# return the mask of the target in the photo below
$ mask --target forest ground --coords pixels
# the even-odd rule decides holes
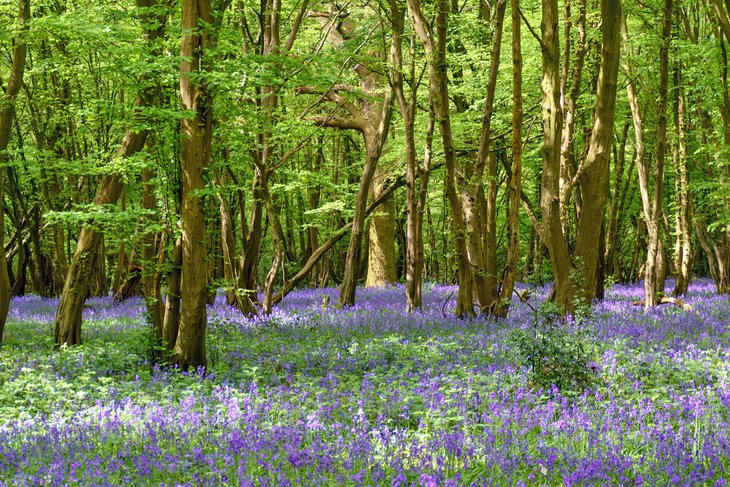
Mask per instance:
[[[631,303],[644,295],[641,285],[612,285],[605,301],[563,323],[543,301],[547,288],[534,288],[528,305],[515,300],[507,320],[459,319],[450,314],[456,289],[438,285],[426,286],[423,311],[405,314],[404,288],[358,289],[358,305],[345,309],[321,306],[326,294],[336,303],[336,288],[293,292],[269,318],[246,320],[220,297],[208,311],[208,372],[186,375],[152,363],[155,353],[141,300],[133,299],[117,305],[109,299],[91,299],[84,314],[84,346],[53,352],[53,325],[57,300],[28,296],[12,300],[6,339],[0,350],[0,486],[74,485],[564,485],[675,485],[698,484],[725,485],[730,476],[730,301],[715,294],[711,281],[695,281],[686,300],[692,311],[666,305],[647,312]]]

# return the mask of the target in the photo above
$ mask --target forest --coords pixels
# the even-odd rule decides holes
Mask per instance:
[[[0,465],[0,485],[643,485],[726,484],[730,479],[730,88],[728,81],[729,0],[0,0]]]

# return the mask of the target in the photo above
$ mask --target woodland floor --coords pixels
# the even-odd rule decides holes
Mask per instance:
[[[325,294],[336,302],[336,288],[293,292],[269,319],[246,320],[220,300],[209,311],[209,373],[185,375],[149,363],[153,352],[142,303],[135,299],[116,306],[108,299],[93,299],[84,314],[84,346],[53,353],[52,338],[56,301],[30,296],[13,300],[4,344],[0,350],[0,486],[75,485],[523,485],[726,485],[730,472],[730,301],[715,294],[711,281],[695,281],[686,300],[693,311],[665,305],[648,313],[630,303],[642,297],[641,285],[610,287],[606,300],[567,324],[554,319],[548,307],[540,305],[546,289],[535,289],[530,302],[537,310],[516,302],[507,321],[461,320],[450,315],[455,289],[436,285],[425,289],[425,310],[407,316],[403,287],[358,291],[358,305],[344,310],[320,307]]]

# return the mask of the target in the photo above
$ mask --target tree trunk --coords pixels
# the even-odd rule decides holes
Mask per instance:
[[[4,152],[7,148],[10,138],[15,110],[15,101],[23,82],[26,59],[26,44],[24,35],[30,21],[30,0],[18,0],[18,36],[14,41],[11,70],[4,95],[0,100],[0,164],[4,164],[5,160]],[[0,255],[0,341],[2,341],[10,302],[11,292],[10,280],[7,270],[7,263],[5,252],[1,250]],[[0,204],[0,243],[0,251],[4,246],[4,207]],[[0,172],[0,199],[3,199],[3,185],[4,179]]]
[[[582,259],[583,273],[583,299],[587,305],[598,296],[596,281],[602,259],[600,238],[604,222],[604,217],[609,180],[610,159],[613,135],[621,38],[620,34],[621,4],[620,0],[601,0],[602,46],[594,123],[587,155],[580,181],[583,194],[583,202],[577,240],[577,255]]]
[[[241,265],[238,276],[236,295],[236,305],[245,316],[257,315],[254,303],[258,301],[256,286],[256,272],[263,234],[263,205],[261,199],[261,175],[256,171],[252,185],[253,200],[251,207],[250,225],[246,225],[246,216],[243,205],[244,201],[243,193],[239,191],[239,201],[241,217],[241,233],[244,246]]]
[[[422,238],[419,249],[418,239],[419,219],[422,227],[423,216],[419,213],[416,182],[417,162],[415,131],[415,92],[411,83],[411,98],[407,99],[404,92],[402,37],[404,25],[404,13],[399,7],[397,1],[390,0],[392,29],[390,82],[403,120],[406,170],[406,242],[405,273],[407,312],[411,312],[421,307],[421,274],[418,269],[423,266],[423,255]],[[415,64],[412,56],[409,65],[409,74],[413,80]]]
[[[565,25],[564,62],[561,82],[564,101],[564,122],[561,143],[560,181],[561,219],[564,233],[567,237],[570,226],[570,196],[576,186],[573,172],[576,166],[574,145],[575,133],[575,120],[578,103],[581,93],[583,69],[587,52],[586,41],[586,7],[585,0],[578,0],[578,21],[575,27],[577,34],[576,57],[572,73],[569,94],[567,90],[570,53],[570,32],[571,22],[569,22],[570,14],[570,0],[566,0],[565,5],[565,12],[566,18]]]
[[[379,158],[379,152],[372,153],[367,143],[368,153],[359,185],[359,189],[356,197],[354,218],[345,261],[343,278],[340,290],[339,306],[352,306],[355,302],[355,291],[359,275],[362,243],[365,227],[364,211],[367,205],[368,192],[374,175],[376,165]]]
[[[691,234],[690,197],[687,164],[686,130],[685,117],[685,99],[682,82],[681,71],[678,69],[675,85],[676,94],[675,121],[677,136],[674,162],[675,166],[676,196],[678,200],[678,206],[676,211],[677,235],[678,246],[676,259],[677,265],[676,282],[673,291],[674,296],[686,295],[691,278],[691,265],[692,259]]]
[[[370,218],[368,236],[368,258],[367,273],[365,287],[381,287],[393,284],[397,278],[395,246],[395,205],[393,200],[389,199],[378,208]],[[382,190],[383,182],[389,175],[382,166],[377,166],[369,191],[371,200]]]
[[[508,194],[507,222],[508,242],[507,257],[503,279],[498,301],[493,313],[496,317],[505,317],[508,311],[517,276],[517,269],[519,261],[519,221],[522,163],[522,125],[523,117],[522,94],[522,58],[521,35],[521,21],[519,11],[519,0],[511,0],[512,30],[512,60],[513,66],[512,89],[513,94],[512,117],[512,165],[509,177]]]
[[[210,158],[212,119],[212,99],[206,83],[199,73],[206,73],[210,59],[205,58],[210,44],[210,28],[212,17],[210,0],[182,0],[182,27],[180,75],[180,93],[182,109],[192,112],[194,116],[181,119],[182,143],[181,175],[182,179],[182,262],[180,322],[174,350],[178,366],[182,370],[206,366],[205,334],[207,321],[206,304],[207,297],[208,271],[206,260],[206,234],[205,217],[202,198],[197,192],[205,188],[203,172]]]
[[[279,217],[279,209],[273,198],[268,190],[268,184],[263,186],[262,196],[264,200],[271,229],[272,247],[274,253],[271,267],[265,279],[264,288],[263,313],[267,315],[271,313],[273,305],[272,298],[275,283],[278,272],[283,264],[285,255],[283,245],[283,233]]]
[[[451,211],[451,228],[456,240],[459,288],[455,313],[459,316],[474,315],[473,275],[469,260],[467,243],[465,238],[466,226],[460,199],[456,189],[456,156],[453,145],[449,104],[446,53],[449,5],[447,0],[437,1],[436,32],[435,36],[421,8],[420,0],[408,0],[408,8],[416,34],[424,48],[428,62],[429,91],[433,106],[435,118],[439,123],[446,167],[445,182],[445,190]]]
[[[618,249],[618,238],[617,234],[620,228],[619,224],[621,215],[622,204],[628,192],[631,181],[630,177],[625,183],[624,180],[624,175],[626,148],[628,137],[629,124],[627,121],[624,125],[615,160],[614,171],[614,181],[611,191],[611,203],[609,209],[606,243],[606,249],[604,258],[607,266],[606,271],[609,276],[615,276],[619,275],[617,262],[620,249]]]
[[[179,236],[174,242],[172,252],[170,265],[171,267],[170,272],[167,277],[167,291],[162,329],[162,335],[163,341],[171,352],[174,348],[178,334],[180,312],[181,294],[182,241]]]
[[[560,159],[563,119],[560,100],[560,57],[558,23],[558,9],[557,0],[542,0],[542,47],[543,73],[541,82],[543,131],[541,191],[540,205],[542,213],[542,225],[546,234],[545,243],[548,249],[554,280],[554,300],[558,306],[568,311],[573,310],[573,298],[574,292],[571,276],[573,272],[573,266],[566,238],[563,232],[560,213],[560,191],[559,187],[560,169]]]
[[[221,247],[223,259],[224,281],[224,285],[226,296],[226,301],[229,306],[234,306],[236,302],[235,285],[236,281],[235,248],[235,241],[233,221],[228,203],[223,194],[219,193],[217,196],[219,205],[221,238]],[[219,182],[219,184],[223,189],[227,184],[227,171],[224,170]]]
[[[89,227],[83,227],[77,240],[77,246],[66,276],[56,315],[56,346],[81,344],[81,317],[83,306],[88,294],[92,269],[90,267],[94,262],[103,235]],[[99,206],[116,204],[120,196],[123,184],[120,174],[107,174],[101,180],[94,199],[94,204]],[[139,152],[144,146],[147,135],[146,130],[129,130],[124,136],[121,146],[116,153],[115,158],[127,158]],[[149,44],[164,34],[165,16],[161,16],[157,24],[147,24],[146,29],[154,25],[154,30],[145,30]],[[156,92],[147,88],[142,88],[135,102],[135,109],[140,109],[151,104]],[[156,6],[156,0],[137,0],[138,7],[148,7]],[[143,76],[143,80],[148,76]]]
[[[145,228],[142,239],[141,260],[141,288],[146,304],[147,311],[152,323],[154,335],[157,340],[161,341],[164,316],[163,304],[160,299],[160,282],[158,266],[155,257],[157,253],[161,255],[165,253],[164,245],[157,245],[157,240],[162,240],[161,233],[154,233]],[[142,190],[141,207],[151,213],[142,220],[151,225],[156,220],[157,206],[152,180],[154,175],[150,169],[144,168],[142,172]]]
[[[666,154],[667,136],[667,121],[666,114],[669,66],[668,52],[671,35],[671,29],[673,9],[673,0],[665,0],[662,24],[662,37],[659,52],[659,98],[657,108],[658,121],[657,130],[657,147],[654,192],[652,202],[652,220],[647,222],[649,242],[648,246],[645,279],[645,303],[646,309],[657,305],[660,293],[664,291],[664,264],[663,247],[660,234],[663,211],[662,205],[664,181],[664,162]]]
[[[634,83],[634,76],[630,65],[628,61],[623,64],[627,79],[627,94],[633,121],[635,140],[635,156],[643,211],[649,241],[646,262],[644,267],[645,279],[644,285],[645,293],[645,305],[647,309],[656,305],[657,291],[657,275],[656,271],[659,240],[659,215],[655,215],[649,190],[649,164],[646,158],[643,136],[643,123],[639,101]],[[628,42],[628,34],[625,17],[622,17],[622,31],[624,42]],[[655,195],[659,184],[659,173],[657,173],[657,184],[655,184]]]

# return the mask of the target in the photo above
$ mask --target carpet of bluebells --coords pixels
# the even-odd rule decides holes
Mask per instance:
[[[0,486],[79,485],[191,486],[380,485],[406,486],[507,485],[726,485],[730,477],[730,300],[715,294],[711,281],[694,282],[686,300],[693,310],[664,305],[647,313],[631,301],[642,298],[643,287],[615,285],[608,290],[607,299],[577,319],[558,324],[590,359],[586,366],[590,380],[577,390],[540,383],[536,366],[530,367],[515,336],[539,326],[539,309],[547,289],[534,289],[528,305],[516,300],[507,320],[459,319],[450,314],[455,289],[436,285],[424,290],[424,310],[406,315],[403,287],[358,290],[358,305],[345,309],[321,306],[326,294],[336,303],[337,289],[302,290],[291,294],[270,317],[247,320],[220,299],[209,310],[208,371],[186,374],[153,363],[154,349],[141,300],[115,304],[109,299],[90,300],[84,314],[84,346],[53,352],[52,335],[56,301],[29,296],[12,301],[6,341],[0,349]]]

